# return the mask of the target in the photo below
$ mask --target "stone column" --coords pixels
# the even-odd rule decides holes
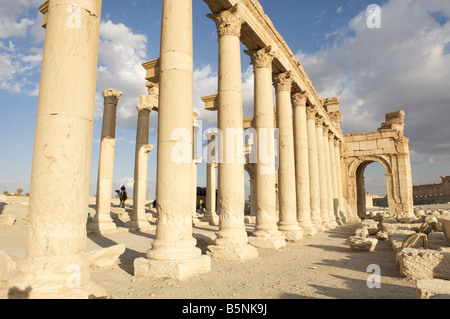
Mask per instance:
[[[96,206],[97,211],[93,221],[87,225],[89,231],[98,232],[106,232],[115,230],[117,227],[110,215],[113,181],[115,144],[116,117],[117,105],[120,97],[123,93],[114,89],[107,89],[103,91],[104,101],[104,107],[100,147],[98,172]]]
[[[232,142],[228,142],[228,132],[243,132],[243,111],[240,37],[243,20],[239,11],[239,3],[228,10],[223,11],[217,14],[209,14],[208,17],[214,20],[218,31],[219,58],[218,71],[219,76],[218,89],[218,127],[220,132],[218,143],[219,147],[218,188],[219,231],[215,240],[215,244],[208,247],[208,253],[216,259],[242,261],[256,258],[258,254],[257,249],[248,244],[248,237],[246,232],[244,220],[245,198],[245,182],[243,154],[239,154],[236,150],[244,150],[243,138],[238,138]]]
[[[256,131],[257,159],[255,166],[256,194],[257,205],[255,230],[249,240],[250,244],[260,248],[277,249],[284,247],[286,245],[285,236],[278,229],[277,221],[276,198],[275,153],[274,126],[274,109],[272,79],[272,63],[275,53],[271,46],[255,51],[244,51],[250,56],[254,70],[254,80],[255,84],[254,99],[254,123]]]
[[[335,137],[333,132],[329,131],[328,136],[329,145],[330,159],[331,173],[332,183],[333,205],[333,210],[336,221],[338,225],[342,225],[343,223],[340,216],[339,212],[340,206],[338,189],[337,166],[335,154],[334,143],[334,139]]]
[[[296,185],[295,162],[293,126],[291,91],[293,79],[291,72],[274,75],[274,81],[276,92],[277,118],[277,124],[279,131],[279,164],[278,177],[279,218],[279,230],[285,235],[286,240],[294,242],[300,241],[303,237],[303,232],[299,225],[297,220]]]
[[[307,127],[309,159],[310,190],[310,199],[311,221],[317,231],[322,232],[327,228],[321,223],[323,223],[321,215],[320,200],[320,187],[319,166],[318,151],[316,133],[316,110],[314,106],[308,106],[307,109]]]
[[[197,211],[197,196],[198,174],[198,164],[202,163],[203,158],[197,156],[197,137],[198,131],[200,127],[196,121],[198,117],[198,113],[194,112],[193,119],[193,150],[192,173],[192,206],[193,226],[200,222]]]
[[[334,141],[335,156],[336,160],[337,176],[338,195],[339,201],[339,212],[342,222],[345,223],[347,222],[347,218],[345,214],[345,206],[343,194],[342,170],[341,156],[340,151],[341,145],[341,141],[336,137]]]
[[[216,145],[215,146],[216,137],[218,133],[217,130],[209,130],[205,132],[208,140],[207,167],[206,204],[206,212],[202,220],[216,226],[219,225],[219,217],[216,212],[216,169],[218,165],[216,161],[215,151]]]
[[[10,298],[22,297],[47,299],[60,298],[87,298],[92,295],[98,297],[106,296],[107,292],[90,281],[89,261],[85,253],[86,243],[86,224],[89,193],[91,154],[93,134],[99,33],[102,0],[51,0],[39,8],[45,14],[46,28],[39,93],[31,178],[26,247],[26,258],[18,264],[18,276],[9,279]],[[76,21],[72,22],[75,14]]]
[[[318,156],[319,170],[320,192],[320,204],[322,221],[324,226],[329,229],[334,227],[331,222],[330,218],[328,200],[328,183],[326,175],[327,173],[326,166],[324,145],[323,130],[323,119],[320,115],[316,117],[316,132],[317,142]]]
[[[300,226],[303,230],[305,235],[310,236],[317,234],[317,229],[313,226],[311,218],[310,197],[310,184],[308,138],[307,131],[306,106],[307,96],[301,93],[293,93],[292,98],[294,109],[294,128],[296,175],[297,197],[297,216]]]
[[[329,135],[328,131],[330,126],[324,122],[323,125],[323,142],[324,148],[325,168],[327,183],[327,196],[328,212],[331,223],[335,228],[337,225],[336,219],[334,213],[333,190],[332,172],[331,165],[329,146]]]
[[[140,97],[140,102],[137,106],[138,114],[136,138],[135,159],[134,179],[133,196],[133,209],[130,218],[131,220],[125,223],[126,227],[139,230],[145,232],[151,230],[152,228],[145,216],[145,210],[147,186],[148,162],[148,153],[154,148],[149,145],[149,116],[153,106],[145,101],[146,97],[145,95]]]
[[[155,278],[162,278],[185,279],[211,270],[211,260],[209,256],[202,255],[200,249],[196,247],[196,241],[192,235],[192,213],[188,208],[192,200],[192,140],[193,88],[193,49],[192,0],[163,0],[161,34],[159,108],[158,132],[157,205],[158,221],[155,240],[150,250],[146,254],[146,258],[139,258],[134,261],[134,275]]]

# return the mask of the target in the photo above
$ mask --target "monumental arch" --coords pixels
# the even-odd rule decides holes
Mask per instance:
[[[409,139],[403,136],[405,111],[392,112],[386,115],[386,120],[376,132],[369,133],[351,134],[345,136],[346,144],[346,155],[344,160],[348,163],[347,187],[348,197],[348,202],[353,215],[364,216],[366,204],[365,200],[364,177],[364,170],[370,163],[377,162],[383,166],[386,172],[387,197],[390,213],[397,214],[402,213],[409,214],[413,214],[413,199],[409,147],[408,145]]]
[[[221,132],[232,131],[238,135],[220,134],[210,141],[220,145],[216,153],[222,160],[209,166],[210,174],[218,169],[218,180],[209,180],[208,187],[218,187],[218,212],[210,210],[206,220],[218,227],[215,240],[203,255],[193,236],[194,218],[193,206],[197,183],[194,176],[199,159],[195,155],[196,115],[193,111],[193,37],[192,0],[163,0],[160,57],[143,64],[150,94],[139,97],[135,163],[135,185],[131,220],[128,227],[144,231],[148,225],[143,216],[148,153],[154,149],[148,142],[148,118],[152,110],[158,110],[157,170],[157,221],[155,238],[144,257],[134,259],[134,276],[185,279],[211,271],[211,259],[244,262],[258,257],[258,249],[282,249],[287,241],[298,242],[301,238],[338,227],[344,223],[359,221],[358,208],[364,201],[357,196],[363,185],[363,170],[368,163],[378,161],[385,167],[390,208],[393,213],[412,213],[412,188],[408,141],[403,135],[405,113],[401,112],[389,114],[378,132],[344,135],[340,127],[342,118],[337,97],[323,99],[318,95],[303,67],[256,0],[204,0],[212,13],[207,15],[217,27],[218,43],[218,91],[203,101],[217,111],[217,129]],[[105,201],[111,179],[114,142],[115,110],[122,92],[112,88],[104,91],[105,117],[99,170],[97,215],[92,225],[86,225],[89,190],[91,152],[95,102],[98,47],[102,0],[48,0],[39,7],[44,16],[45,38],[38,105],[29,206],[26,257],[18,266],[18,275],[7,282],[12,291],[27,291],[30,298],[103,297],[107,293],[91,281],[86,252],[87,229],[114,231]],[[241,53],[240,44],[245,44],[254,69],[254,118],[243,119]],[[247,233],[245,215],[244,169],[251,175],[255,219],[253,232]],[[268,162],[261,160],[258,152],[254,163],[245,162],[245,147],[250,155],[252,148],[271,150],[267,153]],[[67,285],[68,270],[76,270],[79,280],[77,287]],[[244,145],[244,127],[251,127],[254,133],[248,146]],[[266,133],[275,128],[279,130],[278,150],[273,149],[273,136]],[[280,164],[278,171],[273,169],[276,153]],[[276,102],[271,94],[275,86]]]

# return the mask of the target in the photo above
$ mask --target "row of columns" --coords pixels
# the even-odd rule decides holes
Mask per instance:
[[[281,162],[280,221],[276,214],[276,177],[273,169],[275,153],[272,148],[272,136],[258,139],[258,146],[268,148],[269,164],[258,163],[255,180],[256,228],[249,239],[244,222],[244,165],[237,150],[243,149],[242,138],[227,144],[226,135],[221,136],[222,155],[226,160],[218,164],[218,186],[219,230],[213,245],[208,246],[208,254],[203,256],[192,235],[192,212],[185,207],[192,201],[192,173],[193,55],[192,0],[164,0],[161,23],[160,72],[157,171],[157,202],[158,222],[155,239],[145,257],[134,260],[134,275],[158,278],[184,278],[211,271],[211,258],[240,261],[256,258],[259,254],[255,247],[274,248],[284,247],[286,238],[298,238],[302,227],[311,234],[313,222],[325,225],[336,223],[338,215],[333,212],[333,201],[327,194],[337,195],[333,180],[339,183],[333,170],[332,149],[337,159],[336,143],[332,148],[332,139],[319,123],[316,127],[319,172],[320,202],[320,217],[316,197],[311,196],[311,178],[307,178],[306,168],[311,164],[309,152],[312,138],[306,134],[306,106],[304,97],[294,96],[294,137],[290,133],[288,96],[289,90],[283,87],[278,89],[279,124],[286,145]],[[86,254],[86,208],[88,204],[89,179],[96,82],[96,70],[102,0],[50,0],[46,9],[46,32],[41,77],[30,193],[26,257],[19,267],[18,276],[10,282],[13,287],[39,297],[73,297],[106,296],[105,291],[90,281],[89,263]],[[236,7],[210,16],[216,22],[219,38],[219,74],[218,127],[223,133],[228,129],[242,130],[243,115],[240,49],[240,33],[243,20]],[[272,71],[271,66],[275,54],[270,47],[250,52],[255,71],[255,103],[256,127],[259,132],[273,127]],[[142,130],[137,130],[134,207],[131,221],[140,228],[144,208],[139,205],[141,196],[145,196],[146,183],[137,177],[145,175],[148,153],[152,149]],[[110,173],[114,143],[107,143],[107,139],[113,139],[113,132],[106,133],[106,126],[101,152],[108,160]],[[139,107],[138,126],[148,127],[149,107],[143,99]],[[81,29],[67,22],[71,16],[67,8],[79,7]],[[99,184],[110,190],[111,178],[99,166]],[[187,161],[174,161],[173,150],[182,145]],[[67,284],[68,270],[75,270],[78,280],[76,288]],[[105,99],[105,105],[117,105],[120,92],[112,92],[113,100]],[[294,215],[292,189],[294,175],[297,196],[296,215]],[[102,207],[105,193],[99,191],[98,205]],[[104,208],[95,221],[102,221],[107,214]],[[179,136],[172,134],[178,130],[185,132]],[[315,206],[306,204],[315,198]],[[292,149],[296,155],[292,164]],[[227,149],[226,145],[233,145],[233,150]],[[71,39],[63,43],[61,39]]]

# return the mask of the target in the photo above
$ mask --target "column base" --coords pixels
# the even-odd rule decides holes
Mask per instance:
[[[8,281],[8,298],[13,299],[84,299],[107,298],[108,294],[106,290],[98,285],[90,281],[89,276],[89,261],[86,255],[81,255],[33,258],[26,258],[18,264],[18,273]]]
[[[321,223],[315,223],[317,224],[313,224],[317,232],[322,232],[326,231],[327,228]]]
[[[244,216],[244,223],[251,224],[255,224],[256,222],[256,216],[249,215],[245,215],[247,216]]]
[[[274,236],[249,236],[249,244],[255,247],[264,249],[268,249],[277,250],[282,248],[286,246],[286,240],[284,235],[280,232],[279,236],[278,234]]]
[[[155,260],[144,258],[137,258],[134,262],[134,276],[139,277],[144,277],[156,279],[166,279],[185,280],[200,274],[211,272],[211,259],[209,256],[201,255],[195,258],[186,260],[168,261]]]
[[[235,246],[224,246],[212,245],[208,246],[207,255],[211,256],[213,259],[225,261],[231,261],[242,262],[258,258],[258,253],[257,249],[253,246],[246,244],[247,245]]]
[[[298,230],[296,231],[281,231],[285,237],[285,240],[289,242],[299,242],[304,238],[304,234],[303,230]]]
[[[315,226],[316,225],[311,224],[309,225],[300,225],[301,229],[302,228],[304,236],[306,237],[310,237],[315,236],[318,232],[318,231]]]
[[[87,233],[106,233],[113,232],[117,230],[117,225],[112,221],[104,221],[98,222],[92,221],[87,224]]]
[[[218,226],[219,224],[219,216],[215,215],[211,216],[206,216],[201,219],[201,221],[206,222],[213,226]]]
[[[142,232],[150,232],[155,230],[156,228],[156,226],[149,223],[148,221],[144,220],[132,220],[125,222],[125,227],[130,229]]]

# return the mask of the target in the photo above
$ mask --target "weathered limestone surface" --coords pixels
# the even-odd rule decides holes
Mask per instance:
[[[115,89],[109,89],[103,90],[104,102],[104,107],[100,147],[98,174],[96,206],[97,210],[93,221],[87,224],[88,230],[99,232],[113,231],[117,228],[110,215],[111,207],[114,165],[115,142],[116,120],[117,105],[120,97],[123,93]]]
[[[159,101],[157,183],[157,205],[158,221],[155,240],[150,250],[146,254],[146,258],[139,258],[134,261],[134,275],[142,277],[184,279],[199,274],[211,271],[211,261],[209,256],[202,255],[192,234],[192,211],[186,208],[187,203],[189,208],[192,201],[192,174],[193,132],[192,128],[193,108],[193,39],[192,0],[164,0],[163,4],[160,58],[159,95]],[[174,155],[173,148],[180,147],[182,152]]]
[[[13,226],[16,220],[15,216],[7,214],[3,214],[1,215],[0,216],[0,226]]]
[[[432,278],[450,280],[450,253],[433,250],[429,250],[409,248],[405,248],[398,253],[397,258],[400,268],[401,275],[409,279],[421,279]]]
[[[19,266],[18,275],[9,281],[10,288],[17,292],[28,291],[27,298],[87,298],[91,296],[106,296],[106,292],[89,280],[90,269],[85,252],[86,242],[86,225],[90,176],[91,152],[93,135],[98,49],[102,0],[62,0],[47,2],[39,8],[45,15],[45,24],[46,29],[40,83],[30,190],[26,256]],[[78,269],[80,288],[74,289],[67,285],[68,269]],[[67,8],[79,7],[80,25],[68,23]]]
[[[446,280],[434,279],[420,279],[416,281],[416,290],[418,299],[450,299],[450,281]]]
[[[223,146],[218,153],[219,160],[218,175],[218,194],[219,228],[215,244],[208,247],[208,254],[216,259],[235,260],[249,260],[257,257],[258,253],[256,248],[248,245],[248,236],[245,228],[244,217],[245,200],[243,194],[245,193],[244,174],[244,162],[237,153],[235,149],[243,149],[243,141],[236,144],[227,143],[227,131],[242,130],[243,124],[242,80],[240,39],[243,20],[238,5],[227,10],[215,12],[207,16],[215,22],[218,34],[219,57],[218,72],[219,76],[217,105],[218,111],[218,129],[223,133],[218,142]]]
[[[355,251],[366,251],[373,252],[375,249],[378,242],[378,240],[374,238],[368,238],[355,236],[351,236],[350,238],[349,236],[348,242],[350,246],[351,249]]]
[[[88,252],[87,255],[89,259],[90,265],[92,267],[97,267],[99,268],[113,266],[118,259],[120,255],[124,253],[126,248],[124,244],[120,244],[110,247],[96,250]]]
[[[280,232],[281,230],[288,241],[296,242],[302,239],[304,232],[299,226],[297,220],[297,207],[296,194],[296,178],[295,163],[294,140],[292,111],[291,92],[293,78],[291,72],[276,74],[274,78],[275,87],[276,91],[277,123],[279,130],[279,164],[278,175],[279,213],[280,219],[278,223]]]

